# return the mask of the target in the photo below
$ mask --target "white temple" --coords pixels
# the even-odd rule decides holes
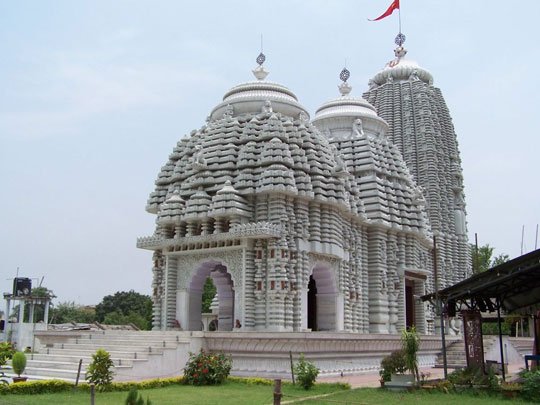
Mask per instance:
[[[456,138],[449,114],[439,90],[433,87],[431,74],[406,59],[401,45],[396,51],[396,59],[374,77],[364,98],[350,96],[349,73],[345,68],[341,75],[340,96],[320,106],[312,120],[293,92],[282,85],[265,80],[264,55],[259,55],[254,81],[234,86],[211,112],[205,125],[179,141],[156,180],[156,189],[150,196],[146,211],[157,215],[155,235],[138,239],[138,247],[154,251],[153,265],[154,330],[201,330],[201,302],[203,283],[210,276],[219,291],[218,330],[230,331],[240,324],[242,331],[342,331],[395,334],[406,326],[415,325],[421,333],[430,334],[434,331],[433,307],[415,298],[433,290],[432,230],[441,245],[438,262],[441,287],[464,278],[470,271],[465,225],[465,212],[461,169]]]

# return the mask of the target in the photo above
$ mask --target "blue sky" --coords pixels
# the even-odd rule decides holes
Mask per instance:
[[[23,1],[0,1],[0,289],[9,291],[18,266],[20,275],[41,279],[61,300],[93,305],[115,291],[132,289],[150,294],[151,253],[136,249],[136,237],[152,234],[154,217],[143,210],[156,176],[178,139],[204,124],[205,118],[230,87],[250,79],[263,33],[269,79],[287,85],[312,114],[326,100],[337,96],[338,75],[347,59],[354,95],[362,95],[369,79],[393,57],[393,39],[397,32],[397,14],[379,22],[367,22],[386,10],[391,0],[341,1],[226,1],[201,3],[190,1]],[[409,57],[433,73],[436,86],[442,89],[454,121],[463,160],[470,239],[477,231],[480,244],[489,243],[501,254],[520,255],[521,226],[525,224],[525,252],[534,249],[536,224],[540,222],[540,190],[538,186],[539,118],[540,93],[537,70],[540,60],[536,36],[540,3],[536,1],[402,0],[402,20]]]

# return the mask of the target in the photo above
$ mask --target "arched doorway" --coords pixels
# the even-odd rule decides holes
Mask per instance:
[[[220,331],[232,331],[234,323],[234,287],[232,279],[225,266],[219,262],[214,261],[210,261],[202,264],[191,279],[188,292],[189,296],[188,311],[188,326],[186,330],[202,330],[202,295],[205,282],[208,277],[210,277],[217,290],[218,309],[217,320],[217,329]]]
[[[329,331],[336,330],[337,326],[337,316],[342,311],[338,311],[338,304],[337,300],[338,296],[332,271],[328,266],[322,265],[318,265],[314,267],[312,274],[309,279],[307,297],[307,327],[314,331]]]

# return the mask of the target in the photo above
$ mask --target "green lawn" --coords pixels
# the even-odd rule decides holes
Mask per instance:
[[[392,392],[385,390],[373,388],[360,388],[334,394],[317,399],[312,400],[302,401],[301,404],[320,405],[361,405],[440,405],[494,405],[501,404],[508,405],[518,403],[526,403],[518,400],[512,400],[512,401],[495,396],[491,396],[485,393],[454,393],[448,394],[440,392],[430,392],[422,390],[418,390],[413,392]],[[293,399],[285,397],[284,401]]]
[[[320,404],[335,405],[374,405],[378,404],[385,405],[433,405],[458,404],[489,405],[521,403],[518,401],[509,401],[485,394],[464,393],[460,394],[447,394],[439,392],[428,392],[420,390],[412,392],[399,393],[373,388],[365,388],[350,390],[344,390],[336,385],[324,384],[317,384],[314,389],[306,391],[301,388],[288,385],[283,386],[283,395],[282,403]],[[207,405],[248,404],[272,404],[273,396],[273,386],[251,385],[235,382],[227,382],[220,386],[208,386],[198,387],[179,385],[147,390],[139,390],[145,399],[149,397],[154,405],[181,404],[203,404]],[[28,405],[38,404],[55,405],[89,405],[89,392],[77,392],[75,393],[66,393],[35,395],[10,395],[0,396],[0,404],[13,405],[21,404]],[[114,392],[110,393],[96,393],[95,405],[122,405],[127,396],[127,392]],[[318,398],[299,402],[299,399],[310,396],[322,396]]]
[[[145,398],[149,397],[153,405],[182,404],[202,404],[209,405],[214,404],[233,405],[244,404],[271,404],[273,400],[273,387],[265,385],[251,385],[234,382],[227,382],[217,386],[204,386],[198,387],[183,385],[177,385],[161,388],[137,391]],[[64,393],[33,395],[0,395],[0,404],[13,405],[21,404],[28,405],[44,405],[89,405],[89,392],[76,392],[74,393]],[[343,389],[333,384],[319,384],[314,389],[307,391],[299,387],[287,384],[283,386],[283,394],[295,397],[302,397],[325,394],[338,391],[343,391]],[[128,392],[111,392],[109,393],[96,393],[95,405],[123,405]]]

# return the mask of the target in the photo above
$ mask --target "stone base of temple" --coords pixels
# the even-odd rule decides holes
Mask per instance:
[[[75,379],[79,359],[83,359],[83,371],[98,348],[103,348],[111,353],[115,366],[115,381],[130,381],[183,375],[182,371],[190,353],[202,349],[230,354],[233,360],[232,376],[272,377],[291,378],[290,355],[295,362],[302,353],[320,369],[320,375],[336,375],[366,372],[379,369],[381,358],[401,347],[400,335],[362,334],[339,332],[234,332],[130,331],[91,331],[49,332],[35,334],[41,346],[35,348],[39,351],[29,361],[28,366],[35,376],[46,377],[45,368],[51,369],[50,364],[55,361],[61,362],[64,374],[55,374],[54,377],[68,380]],[[440,336],[422,336],[419,357],[419,366],[432,366],[441,350]],[[448,344],[455,339],[447,337]],[[40,369],[40,362],[47,365]]]

